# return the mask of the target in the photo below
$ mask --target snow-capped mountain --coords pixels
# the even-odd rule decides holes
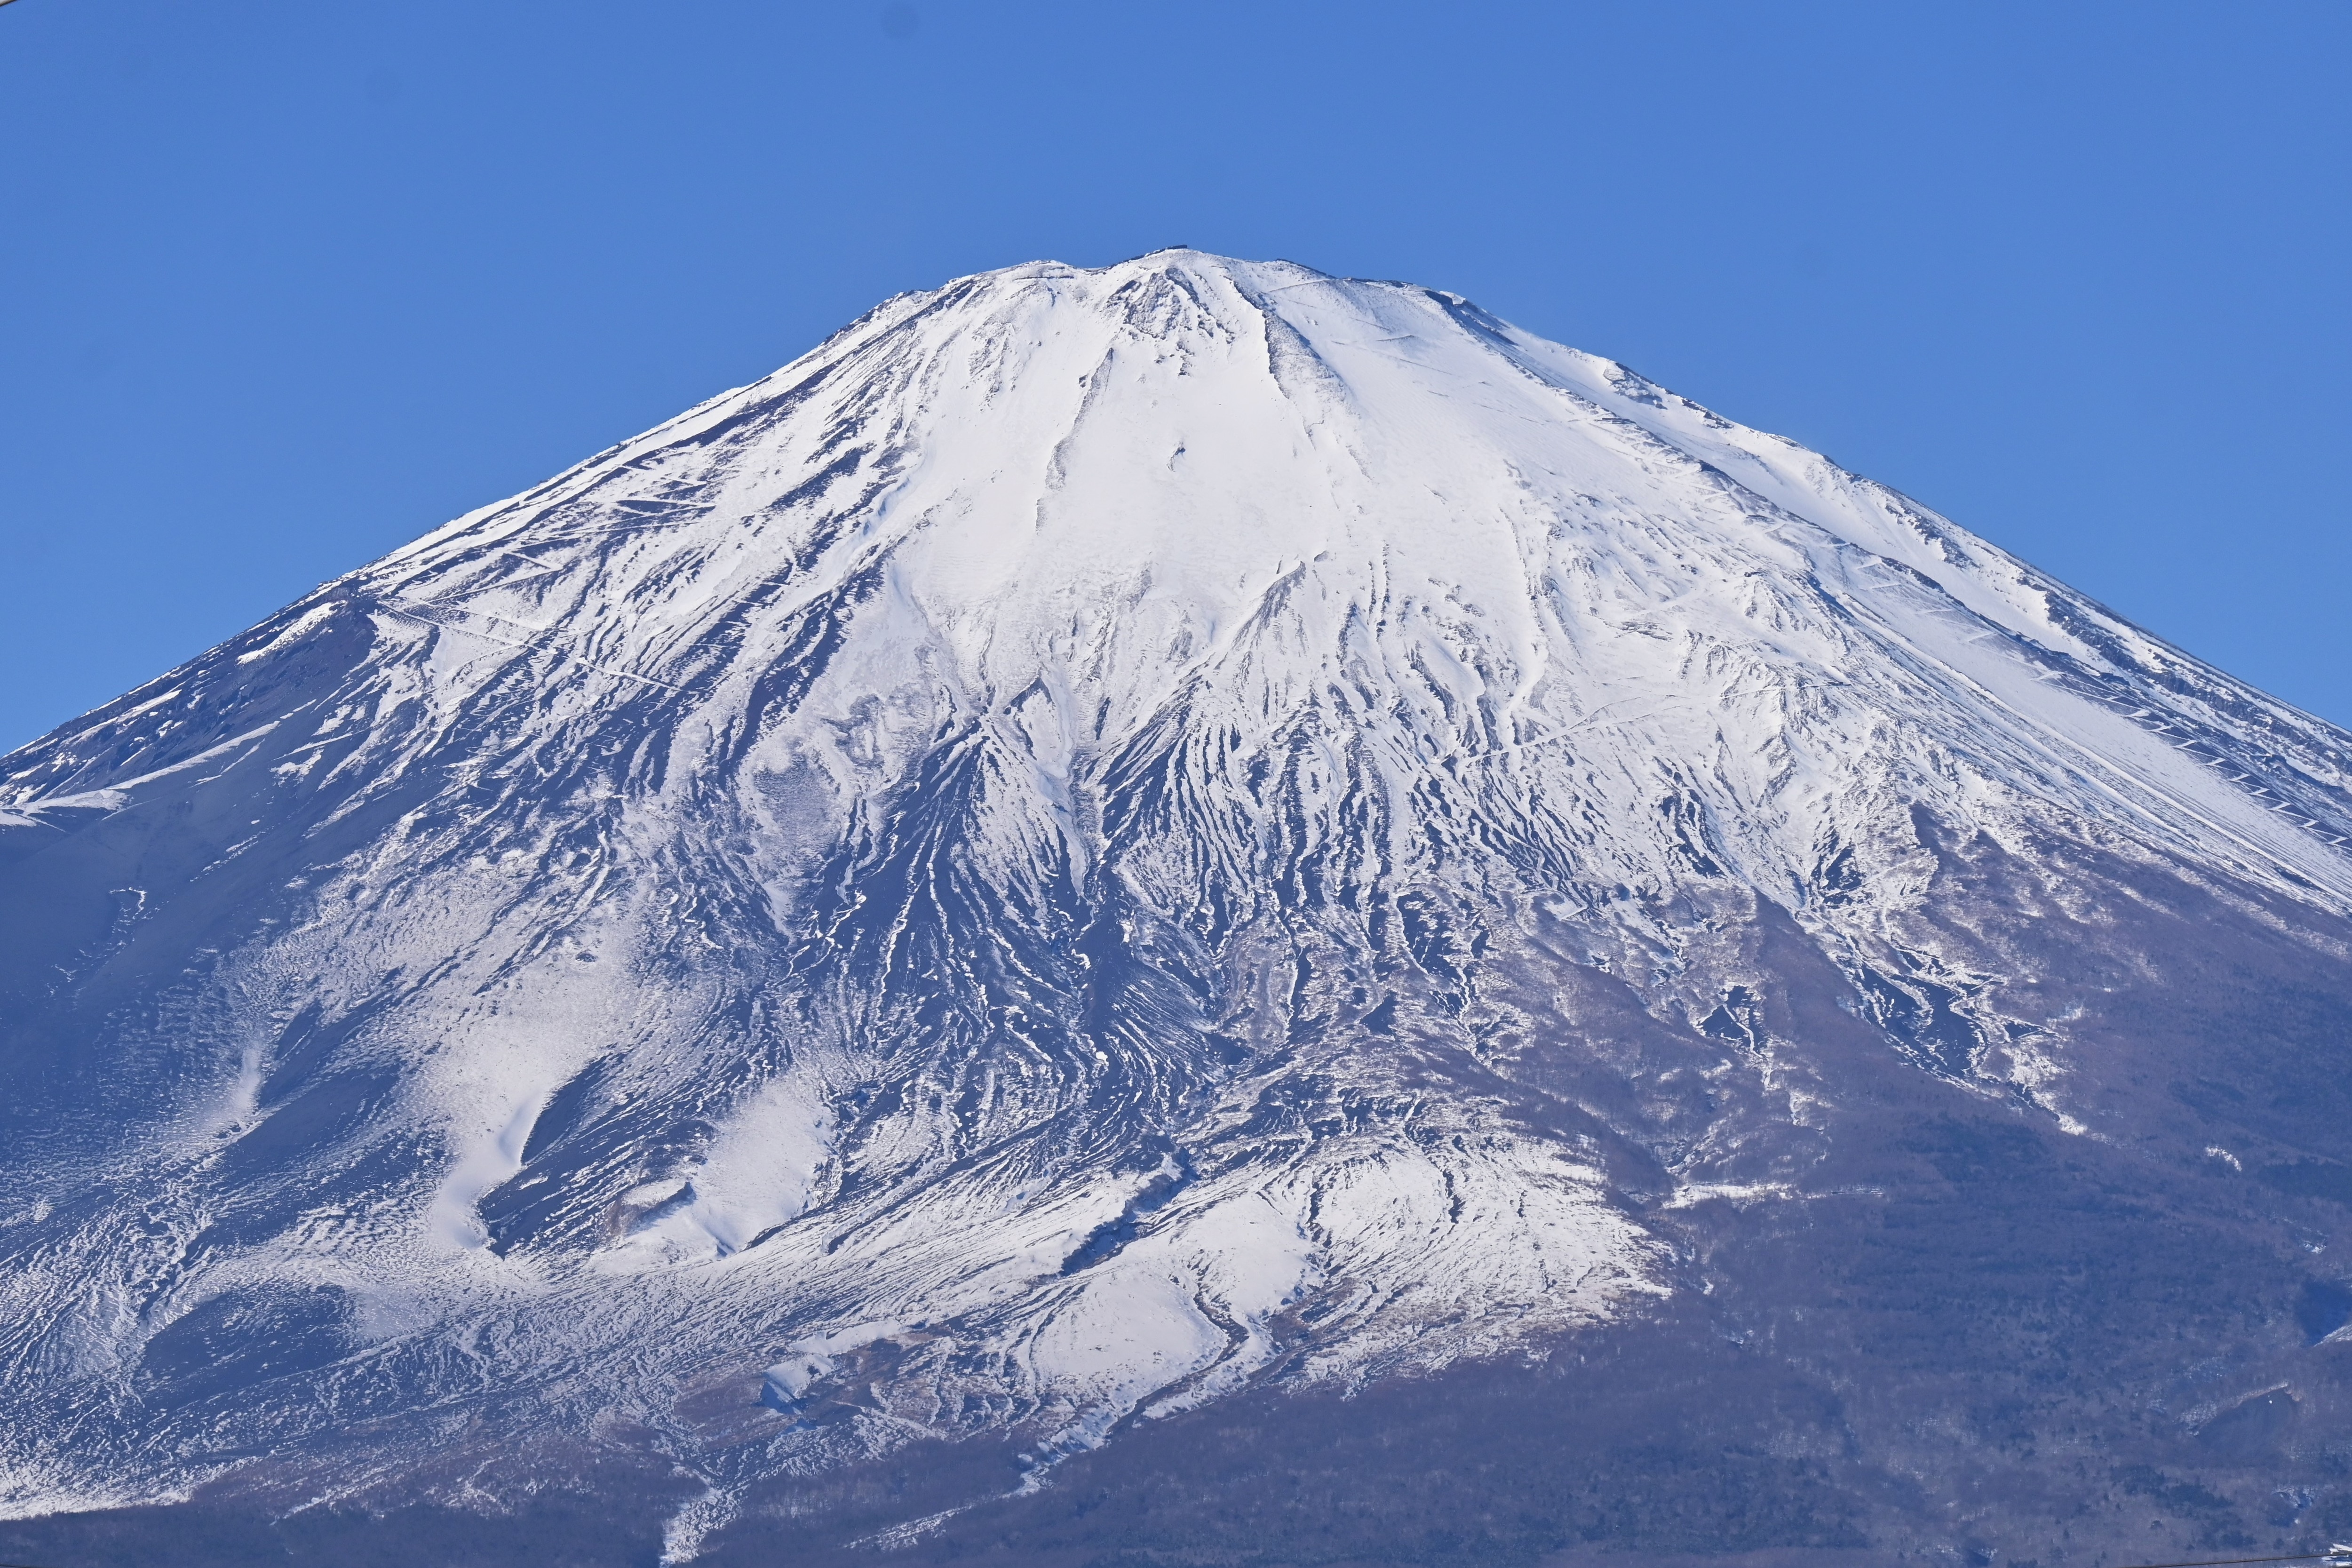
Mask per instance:
[[[2352,738],[2200,664],[1899,494],[1438,291],[1171,250],[1095,271],[1037,263],[892,300],[787,368],[433,533],[0,764],[6,1195],[0,1217],[0,1506],[19,1518],[224,1498],[261,1516],[419,1502],[489,1511],[620,1466],[671,1560],[724,1549],[803,1489],[926,1444],[1000,1457],[998,1480],[866,1513],[839,1534],[921,1551],[985,1498],[1049,1499],[1085,1454],[1145,1447],[1222,1403],[1297,1410],[1597,1356],[1677,1321],[1742,1344],[1722,1311],[1802,1312],[1800,1289],[1725,1258],[1770,1234],[1837,1259],[1871,1246],[1845,1209],[1909,1190],[1859,1151],[1934,1162],[1921,1128],[1971,1127],[2044,1189],[2165,1192],[2156,1225],[2230,1230],[2238,1326],[2180,1330],[2238,1395],[2339,1412],[2274,1358],[2334,1353],[2252,1325],[2327,1314],[2339,1173],[2352,854]],[[2225,1007],[2275,1085],[2211,1066],[2172,997],[2319,996],[2284,1025]],[[2000,1447],[1905,1416],[1907,1475]],[[2172,1521],[2164,1542],[2221,1525],[2109,1479]],[[1864,1533],[1932,1508],[1877,1500]]]

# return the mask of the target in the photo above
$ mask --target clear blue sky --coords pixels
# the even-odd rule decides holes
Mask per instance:
[[[235,632],[321,580],[793,356],[886,294],[1041,256],[1095,265],[1173,243],[1451,288],[1540,333],[1620,358],[1673,388],[1905,489],[2202,656],[2337,722],[2352,722],[2352,510],[2345,499],[2352,302],[2352,0],[2196,4],[1316,3],[611,0],[17,0],[0,19],[0,747],[19,743]]]

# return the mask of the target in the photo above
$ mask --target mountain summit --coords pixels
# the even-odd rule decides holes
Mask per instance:
[[[1899,494],[1437,290],[1172,250],[1092,271],[1041,262],[893,299],[788,367],[419,541],[0,763],[0,1542],[21,1553],[210,1521],[223,1552],[331,1550],[335,1521],[468,1520],[471,1561],[538,1561],[499,1521],[579,1531],[583,1560],[753,1560],[1192,1552],[1198,1562],[1528,1561],[1565,1552],[1895,1551],[2059,1564],[2267,1545],[2352,1522],[2352,738],[2195,661]]]

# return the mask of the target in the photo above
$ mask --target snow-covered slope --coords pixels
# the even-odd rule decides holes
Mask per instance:
[[[2043,916],[2095,919],[2075,867],[2128,866],[2204,888],[2251,921],[2336,920],[2352,904],[2352,741],[2165,646],[1902,496],[1438,291],[1171,250],[1097,271],[1037,263],[893,300],[793,364],[327,586],[251,633],[6,760],[0,802],[11,951],[3,1473],[11,1512],[166,1498],[224,1476],[299,1500],[410,1488],[462,1498],[460,1478],[598,1449],[655,1455],[694,1480],[669,1539],[685,1555],[764,1477],[812,1474],[929,1435],[1019,1434],[1033,1482],[1114,1431],[1266,1381],[1339,1387],[1556,1344],[1685,1291],[1673,1216],[1714,1201],[1790,1190],[1832,1137],[1842,1086],[1768,1012],[1779,971],[1755,933],[1793,931],[1901,1070],[2095,1140],[2126,1112],[2082,1077],[2063,1016],[2016,1000],[2042,978],[1933,931],[1941,844],[1966,840],[2038,871]],[[1611,1045],[1610,1007],[1671,1044]]]

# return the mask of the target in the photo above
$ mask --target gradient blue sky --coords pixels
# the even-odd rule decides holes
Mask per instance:
[[[2352,722],[2352,542],[2344,474],[2352,284],[2352,2],[2221,4],[1225,3],[495,0],[17,0],[0,18],[0,747],[20,743],[246,626],[320,581],[783,361],[888,293],[1041,256],[1095,265],[1173,243],[1444,287],[1910,492],[2193,651],[2337,722]]]

